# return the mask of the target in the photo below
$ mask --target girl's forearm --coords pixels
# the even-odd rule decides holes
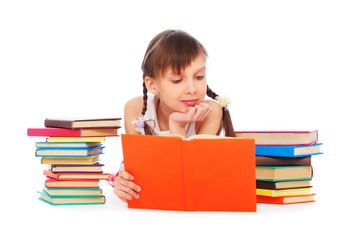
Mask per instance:
[[[178,123],[174,121],[170,120],[169,123],[169,128],[170,134],[174,134],[181,135],[185,137],[186,137],[186,134],[185,125],[181,125]]]

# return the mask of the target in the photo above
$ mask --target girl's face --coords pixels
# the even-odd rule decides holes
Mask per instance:
[[[179,74],[174,73],[170,67],[161,78],[157,79],[156,83],[157,87],[157,94],[160,100],[160,104],[159,107],[161,107],[163,111],[166,111],[170,113],[175,112],[180,112],[184,113],[188,111],[189,107],[193,106],[204,100],[207,88],[206,77],[205,57],[203,55],[199,55],[188,67],[186,67],[184,71]]]

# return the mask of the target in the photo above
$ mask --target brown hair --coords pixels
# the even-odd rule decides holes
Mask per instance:
[[[208,54],[201,43],[189,34],[180,30],[167,30],[160,33],[153,38],[149,44],[142,63],[143,79],[143,104],[142,115],[145,115],[147,108],[147,89],[144,80],[146,76],[154,78],[164,75],[165,72],[170,66],[175,73],[180,74],[188,65],[202,53],[206,58]],[[229,112],[227,108],[223,107],[223,111],[222,126],[225,131],[225,136],[230,136],[234,137],[235,135]],[[211,90],[207,84],[207,96],[215,100],[217,99],[218,95]],[[153,129],[151,129],[146,123],[144,129],[146,135],[154,135]]]

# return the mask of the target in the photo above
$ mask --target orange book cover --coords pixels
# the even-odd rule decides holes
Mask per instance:
[[[128,201],[128,208],[135,208],[192,211],[243,211],[252,212],[256,211],[255,151],[254,139],[225,138],[219,137],[207,139],[206,138],[182,139],[177,137],[159,136],[151,136],[122,134],[122,140],[125,170],[135,177],[134,182],[141,187],[140,198]]]

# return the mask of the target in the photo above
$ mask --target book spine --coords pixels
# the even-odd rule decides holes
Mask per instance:
[[[63,180],[74,180],[78,179],[87,180],[107,180],[108,178],[108,176],[91,177],[78,178],[76,177],[66,176],[60,175],[60,178],[58,179]]]
[[[103,171],[60,171],[53,169],[50,170],[54,173],[103,173]]]
[[[256,156],[256,166],[302,166],[311,165],[311,156],[295,158],[285,157],[278,157],[260,156]]]
[[[51,119],[45,119],[44,124],[47,127],[56,127],[61,128],[74,129],[73,126],[73,121],[69,121],[63,120],[62,121]]]
[[[51,172],[52,171],[46,170],[43,171],[43,175],[44,175],[50,178],[55,179],[59,179],[59,175]]]
[[[276,179],[278,180],[274,179],[256,179],[256,181],[260,181],[273,182],[278,182],[293,181],[308,180],[313,180],[310,178],[294,178],[292,179]]]
[[[256,155],[259,156],[265,156],[284,157],[295,157],[294,152],[294,147],[292,146],[278,146],[260,145],[256,145]]]
[[[64,129],[58,128],[29,128],[27,131],[27,135],[30,136],[35,136],[54,137],[81,137],[81,131],[79,130]]]
[[[269,189],[276,190],[276,184],[275,182],[261,181],[257,180],[256,183],[256,188],[261,189]]]
[[[50,157],[48,158],[53,157],[61,158],[76,157],[91,157],[103,154],[104,153],[98,153],[83,155],[55,155],[57,154],[51,155],[47,155],[37,154],[36,152],[35,156],[38,157]]]
[[[278,204],[284,204],[284,197],[273,197],[267,196],[257,195],[257,203],[261,203]]]
[[[256,195],[268,196],[273,197],[275,196],[275,190],[267,189],[258,189],[257,187],[256,191]]]
[[[37,147],[37,150],[91,150],[99,148],[104,148],[106,147],[101,145],[103,144],[91,147]]]

